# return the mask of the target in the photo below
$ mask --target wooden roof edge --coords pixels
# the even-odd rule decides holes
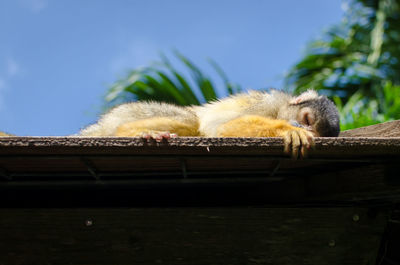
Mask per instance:
[[[261,154],[268,155],[283,155],[283,138],[218,138],[196,137],[181,137],[173,138],[161,142],[151,141],[135,137],[83,137],[77,136],[19,137],[0,137],[0,155],[17,154],[69,154],[73,155],[86,154],[116,155],[137,154],[205,154],[226,155],[230,154],[241,155]],[[367,156],[377,155],[381,156],[390,155],[400,156],[400,120],[397,120],[341,132],[340,137],[333,137],[315,138],[315,149],[310,152],[311,155],[336,156]]]
[[[396,121],[391,121],[377,124],[363,127],[344,131],[341,132],[339,136],[342,137],[400,137],[400,120],[394,120]]]
[[[283,147],[283,139],[278,137],[271,137],[265,138],[259,137],[255,138],[249,137],[228,137],[224,138],[214,137],[181,137],[173,138],[159,142],[152,140],[149,141],[138,137],[83,137],[69,136],[65,137],[55,136],[46,136],[20,137],[15,136],[11,137],[0,137],[0,147],[78,147],[134,147],[132,146],[141,147],[169,146],[182,147],[222,147],[226,146],[235,147],[261,147],[265,146],[272,147]],[[338,146],[396,146],[400,147],[400,137],[316,137],[315,142],[316,146],[329,146],[333,147]]]
[[[216,155],[220,156],[231,155],[240,155],[244,156],[248,155],[287,156],[283,151],[283,139],[279,138],[212,138],[190,137],[180,137],[161,142],[152,141],[148,142],[141,138],[91,137],[5,137],[0,139],[0,155],[47,155],[51,156],[60,155],[71,155],[75,156],[84,155],[104,155],[108,156],[129,155]],[[351,158],[371,156],[387,156],[396,157],[400,156],[400,137],[326,137],[326,138],[315,138],[315,149],[310,151],[310,157],[324,157],[328,158],[349,157]]]

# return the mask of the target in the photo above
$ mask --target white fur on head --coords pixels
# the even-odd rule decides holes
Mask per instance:
[[[311,100],[319,97],[316,91],[311,89],[309,89],[293,99],[289,102],[290,104],[295,105],[301,103],[305,101]]]

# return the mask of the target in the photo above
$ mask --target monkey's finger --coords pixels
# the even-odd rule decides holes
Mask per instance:
[[[170,139],[172,137],[170,132],[166,131],[163,131],[159,132],[155,132],[153,136],[154,138],[157,142],[161,142],[165,139],[166,140]]]
[[[309,144],[308,147],[309,149],[314,147],[314,137],[313,133],[309,132],[310,131],[306,131],[304,132],[307,138]]]
[[[299,151],[301,146],[300,136],[299,136],[298,132],[294,131],[291,132],[292,144],[292,157],[295,159],[297,159],[299,155]]]
[[[308,151],[309,150],[311,146],[311,142],[310,141],[308,132],[305,132],[299,131],[298,134],[300,138],[301,144],[301,157],[307,157]]]
[[[301,147],[301,151],[300,154],[301,158],[306,158],[308,156],[309,148],[305,147],[307,146],[302,145]]]
[[[314,136],[310,133],[309,132],[308,138],[310,145],[310,149],[315,149],[315,143]]]
[[[286,154],[290,154],[291,152],[292,139],[290,135],[290,132],[286,132],[288,133],[285,133],[283,137],[284,143],[284,151]]]
[[[166,139],[170,138],[170,136],[169,132],[148,131],[147,131],[144,131],[140,133],[140,137],[144,139],[149,142],[153,141],[154,140],[158,142],[160,142],[164,140],[162,139]]]
[[[309,138],[308,137],[307,133],[300,131],[298,133],[299,139],[300,137],[301,145],[304,147],[309,148],[310,146]]]
[[[140,137],[148,141],[152,138],[151,134],[147,132],[143,132],[139,134],[139,138]]]
[[[153,134],[153,138],[158,142],[161,142],[164,138],[167,139],[169,138],[169,133],[165,132],[157,132]]]

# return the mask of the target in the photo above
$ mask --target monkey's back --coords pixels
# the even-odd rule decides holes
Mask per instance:
[[[195,114],[191,109],[161,102],[134,102],[130,103],[126,103],[115,107],[108,112],[101,116],[97,123],[89,126],[81,131],[79,135],[86,136],[113,136],[117,128],[121,125],[127,123],[150,118],[159,117],[168,117],[184,123],[196,125],[197,123],[197,118]]]
[[[204,135],[212,137],[217,136],[217,128],[221,125],[231,120],[247,115],[256,115],[276,119],[279,111],[281,107],[286,106],[291,98],[291,96],[285,93],[275,90],[269,92],[261,91],[252,91],[230,96],[226,98],[203,105],[204,106],[192,107],[199,119],[200,127],[200,132]]]

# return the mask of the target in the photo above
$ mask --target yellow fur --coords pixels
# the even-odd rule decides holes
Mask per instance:
[[[252,115],[247,115],[242,117],[232,120],[219,126],[217,130],[217,136],[222,137],[283,137],[284,141],[284,151],[287,153],[291,153],[292,157],[297,158],[300,152],[302,157],[306,156],[309,148],[313,146],[313,134],[307,131],[307,130],[290,125],[286,120],[277,120],[260,116]]]
[[[288,121],[297,120],[300,107],[294,107],[290,105],[302,99],[274,90],[270,92],[251,91],[246,93],[231,96],[227,98],[198,106],[182,107],[164,103],[150,102],[138,102],[123,104],[114,108],[102,116],[98,122],[81,131],[81,136],[108,136],[131,137],[153,137],[157,139],[170,138],[169,133],[179,136],[231,137],[284,137],[285,151],[297,158],[299,152],[304,156],[307,150],[313,143],[313,134],[302,128],[292,126]],[[307,92],[302,95],[308,99],[319,96],[314,92]]]
[[[199,136],[198,126],[193,126],[193,124],[186,124],[170,118],[156,117],[157,118],[152,118],[126,123],[118,127],[116,131],[115,136],[123,137],[136,136],[141,136],[145,133],[164,132],[174,133],[180,136]]]
[[[286,120],[276,120],[260,116],[252,115],[247,115],[228,122],[220,126],[217,130],[217,135],[221,137],[283,137],[286,132],[290,130],[304,130],[290,125]]]
[[[198,120],[196,115],[190,108],[177,106],[171,104],[155,102],[133,102],[120,105],[112,109],[101,117],[98,122],[83,129],[80,133],[81,136],[128,136],[140,135],[140,133],[134,131],[143,130],[143,132],[150,130],[154,130],[161,131],[161,129],[154,129],[158,126],[168,129],[170,128],[181,131],[188,134],[194,134],[198,127]],[[126,124],[131,124],[129,125],[123,126]],[[117,130],[119,130],[118,135],[117,134]]]
[[[14,136],[0,131],[0,137],[5,137]]]

